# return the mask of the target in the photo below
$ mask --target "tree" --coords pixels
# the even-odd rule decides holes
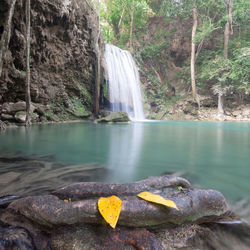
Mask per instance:
[[[144,28],[148,18],[148,14],[152,11],[148,4],[146,0],[108,0],[105,5],[102,5],[101,15],[102,21],[102,27],[103,33],[107,42],[110,43],[112,42],[121,47],[127,47],[132,50],[133,45],[133,41],[138,31]],[[112,27],[112,36],[110,33],[110,27]]]
[[[209,0],[205,2],[200,0],[188,0],[184,1],[180,0],[167,0],[162,2],[162,10],[160,10],[161,13],[165,12],[165,15],[171,18],[180,18],[184,19],[193,18],[193,22],[191,34],[191,46],[190,67],[191,85],[192,91],[192,95],[194,100],[197,104],[200,110],[200,102],[199,97],[197,93],[196,80],[196,60],[200,52],[203,45],[205,38],[213,31],[210,29],[208,30],[206,25],[205,25],[207,17],[207,11],[210,10],[213,5],[213,1]],[[199,37],[197,37],[198,18],[199,16],[200,25]]]
[[[100,93],[101,73],[101,50],[99,45],[100,41],[101,30],[100,25],[100,14],[101,4],[101,0],[90,0],[90,2],[86,0],[86,2],[92,10],[93,9],[94,9],[97,15],[97,24],[95,28],[92,33],[93,45],[93,47],[95,55],[95,78],[94,97],[94,114],[97,118],[98,117],[99,111],[99,103]]]
[[[233,34],[232,21],[232,14],[233,0],[225,0],[226,7],[227,11],[227,21],[225,25],[224,34],[224,59],[227,60],[228,58],[228,46],[229,42],[230,32],[231,30],[231,35]],[[223,115],[224,113],[224,101],[225,89],[223,84],[221,84],[221,90],[218,94],[218,113],[219,115]]]
[[[130,15],[131,16],[130,27],[129,44],[128,42],[130,50],[132,51],[133,49],[132,41],[133,31],[134,15],[134,9],[132,8]]]
[[[94,39],[95,52],[96,56],[95,69],[95,108],[95,116],[98,117],[99,111],[99,105],[100,91],[101,73],[101,51],[99,46],[101,29],[100,26],[100,0],[97,0],[96,6],[97,18],[98,24],[97,31],[97,35]]]
[[[195,38],[197,26],[198,21],[197,14],[197,10],[196,5],[195,3],[193,10],[193,24],[191,42],[191,60],[190,65],[191,71],[190,69],[191,75],[191,81],[192,91],[192,95],[194,99],[197,102],[199,110],[200,108],[200,103],[199,98],[197,94],[196,86],[195,73],[195,67],[196,53],[195,55],[196,49],[196,45],[194,40]]]
[[[25,125],[28,126],[30,125],[31,121],[31,105],[30,86],[30,0],[26,0],[26,41],[26,118]]]

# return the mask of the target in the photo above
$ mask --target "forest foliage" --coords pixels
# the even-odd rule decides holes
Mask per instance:
[[[216,96],[221,91],[226,95],[232,95],[240,102],[250,94],[249,74],[250,64],[249,31],[249,12],[250,2],[247,0],[233,0],[232,17],[232,25],[228,48],[228,59],[224,58],[223,54],[224,48],[224,32],[225,26],[228,20],[228,5],[230,0],[167,0],[107,0],[101,2],[101,12],[100,12],[102,32],[106,43],[112,43],[120,47],[130,49],[132,53],[139,48],[145,58],[149,58],[160,61],[162,53],[167,51],[169,44],[167,37],[170,31],[168,26],[161,28],[158,35],[165,39],[165,42],[145,44],[144,37],[146,31],[147,23],[155,17],[162,17],[173,26],[179,22],[192,22],[192,10],[196,6],[198,15],[198,25],[194,41],[196,44],[197,55],[196,60],[196,78],[199,91],[205,89],[211,89]],[[182,74],[189,71],[190,64],[184,62]],[[203,45],[210,42],[214,45],[209,48]],[[187,31],[191,40],[192,27]],[[190,81],[189,75],[184,75],[186,81]]]

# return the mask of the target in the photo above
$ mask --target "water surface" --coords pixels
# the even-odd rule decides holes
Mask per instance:
[[[220,190],[229,200],[237,200],[243,197],[250,197],[250,123],[218,122],[142,122],[127,124],[95,124],[90,122],[58,124],[34,125],[29,129],[21,128],[8,128],[5,132],[0,134],[0,155],[15,153],[19,155],[36,156],[53,155],[53,161],[62,164],[55,164],[44,172],[40,172],[39,178],[45,179],[53,172],[54,179],[58,170],[70,166],[64,170],[63,179],[67,174],[67,182],[79,181],[81,173],[78,166],[100,166],[106,171],[99,173],[96,178],[93,170],[91,181],[95,180],[109,182],[129,182],[152,176],[176,172],[183,173],[194,185]],[[3,162],[0,166],[0,177],[8,171]],[[17,187],[22,181],[20,175],[15,181]],[[32,181],[35,182],[38,175],[32,174]],[[17,172],[22,171],[20,166]],[[63,175],[58,174],[58,178]]]

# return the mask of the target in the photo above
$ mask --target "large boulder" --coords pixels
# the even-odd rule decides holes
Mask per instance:
[[[21,111],[25,111],[26,109],[26,102],[22,101],[20,101],[15,103],[9,102],[7,102],[2,105],[2,113],[7,114],[15,114],[17,112]],[[31,112],[33,112],[35,108],[31,103]]]
[[[24,123],[26,118],[26,102],[22,101],[20,101],[15,103],[9,102],[5,102],[2,106],[2,110],[1,119],[4,120],[15,121],[20,123]],[[32,103],[30,108],[32,114],[35,109],[35,107]]]
[[[130,120],[128,114],[125,112],[114,112],[108,115],[109,116],[103,117],[101,118],[96,120],[96,122],[101,123],[108,123],[115,122],[113,123],[120,122],[129,122]]]
[[[26,117],[26,112],[24,111],[20,111],[15,114],[15,119],[16,121],[21,123],[25,123]]]
[[[5,114],[1,114],[1,119],[3,120],[7,120],[11,121],[15,119],[14,118],[13,115]]]
[[[79,249],[168,249],[172,248],[209,249],[209,246],[215,246],[220,250],[224,243],[221,232],[226,241],[239,239],[237,233],[237,229],[241,230],[240,234],[244,241],[236,241],[242,250],[248,243],[250,225],[236,222],[232,221],[233,217],[223,196],[220,192],[213,190],[192,189],[188,181],[182,178],[167,175],[159,177],[153,177],[133,183],[123,184],[110,184],[91,182],[83,182],[70,185],[55,191],[51,195],[33,196],[23,198],[15,197],[7,197],[10,205],[0,213],[0,244],[13,244],[12,239],[22,239],[26,241],[32,239],[32,245],[29,249]],[[111,229],[104,221],[97,208],[97,201],[100,196],[109,196],[118,195],[122,201],[122,206],[116,230]],[[159,194],[165,198],[173,200],[180,210],[169,208],[142,200],[135,195],[143,191],[148,191],[155,194]]]
[[[70,225],[80,223],[87,223],[102,224],[103,220],[97,208],[97,202],[99,197],[104,196],[116,195],[120,197],[122,201],[122,207],[119,219],[118,224],[124,226],[134,227],[155,226],[168,223],[177,224],[199,221],[207,221],[214,220],[225,213],[228,209],[226,201],[222,194],[219,191],[211,190],[191,189],[189,184],[185,179],[171,176],[165,176],[161,177],[155,177],[129,184],[82,183],[70,185],[52,193],[55,195],[34,196],[28,197],[15,201],[10,204],[9,208],[24,216],[38,224],[51,227],[62,225]],[[159,194],[165,198],[173,200],[176,204],[179,210],[164,207],[147,202],[135,196],[142,191],[149,191],[155,194]],[[65,202],[64,199],[69,199],[74,200],[71,202]]]

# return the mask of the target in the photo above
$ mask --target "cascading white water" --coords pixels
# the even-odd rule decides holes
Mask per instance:
[[[111,111],[115,112],[122,111],[127,112],[131,120],[137,121],[145,119],[142,103],[142,98],[140,89],[140,85],[139,74],[135,63],[129,51],[121,49],[113,45],[106,44],[105,53],[105,58],[107,69],[106,73],[108,77],[109,91],[111,107]]]

